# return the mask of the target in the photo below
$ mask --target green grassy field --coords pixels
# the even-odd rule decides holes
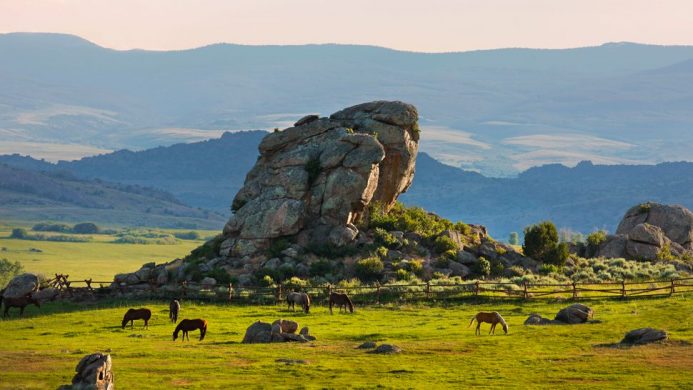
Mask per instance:
[[[315,305],[310,315],[288,312],[281,306],[262,306],[252,307],[183,303],[181,318],[206,318],[210,324],[207,338],[199,343],[196,333],[191,335],[192,342],[171,341],[172,325],[168,323],[167,305],[159,302],[113,303],[85,307],[56,303],[28,309],[28,318],[2,321],[0,327],[3,341],[0,345],[0,389],[49,389],[70,381],[76,363],[87,353],[106,351],[112,354],[116,386],[121,389],[213,389],[234,386],[245,388],[373,388],[459,388],[463,386],[517,388],[693,388],[693,296],[679,294],[669,298],[622,301],[588,301],[600,323],[566,326],[526,327],[521,324],[531,312],[553,316],[566,302],[499,302],[429,306],[378,306],[357,308],[355,313],[330,316],[325,307]],[[256,320],[272,321],[278,318],[289,318],[309,327],[318,340],[307,344],[240,345],[246,327]],[[671,333],[667,343],[627,348],[614,348],[603,345],[619,341],[628,330],[645,326],[661,327]],[[467,326],[472,315],[481,310],[499,310],[509,322],[510,333],[478,336]],[[125,308],[145,305],[153,310],[153,317],[149,329],[122,330],[119,325]],[[354,347],[369,340],[396,344],[405,351],[398,355],[373,355]],[[302,359],[306,364],[286,365],[276,359]]]
[[[58,273],[69,274],[71,280],[82,280],[86,278],[91,278],[96,281],[111,281],[116,273],[132,272],[140,268],[142,264],[149,262],[161,263],[185,256],[193,249],[202,244],[205,240],[181,240],[176,244],[172,245],[140,244],[120,244],[112,243],[117,237],[110,235],[87,235],[93,238],[92,242],[73,243],[67,242],[37,241],[10,239],[11,226],[0,226],[0,248],[6,248],[0,252],[0,258],[5,258],[11,261],[19,261],[28,272],[42,273],[48,276]],[[219,232],[207,231],[199,231],[203,238]],[[31,251],[32,248],[38,249],[42,252]],[[174,230],[162,229],[167,232],[174,232]],[[55,233],[42,233],[47,236]]]

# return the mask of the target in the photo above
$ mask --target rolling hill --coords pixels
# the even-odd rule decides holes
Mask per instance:
[[[504,240],[511,231],[521,231],[526,225],[550,218],[560,227],[586,233],[601,227],[613,231],[625,211],[635,204],[647,201],[681,204],[693,209],[693,163],[682,162],[653,165],[595,165],[585,161],[572,168],[556,164],[532,168],[513,178],[492,178],[443,164],[425,153],[419,153],[413,186],[400,199],[407,204],[420,206],[451,219],[486,225],[493,236]],[[97,179],[133,186],[148,186],[169,192],[187,204],[211,210],[228,217],[231,199],[242,185],[246,175],[257,159],[257,145],[266,133],[261,131],[236,132],[226,133],[221,138],[190,144],[180,144],[135,152],[123,151],[56,164],[18,156],[0,156],[0,162],[35,170],[65,172],[90,180]]]
[[[346,45],[260,46],[220,44],[188,50],[166,52],[138,50],[120,51],[104,48],[74,36],[56,34],[14,33],[0,36],[0,153],[28,153],[55,161],[126,148],[136,150],[218,137],[225,130],[282,127],[306,113],[328,114],[348,105],[375,99],[404,100],[417,106],[421,115],[421,149],[441,161],[492,176],[513,176],[528,168],[555,162],[573,165],[584,159],[603,164],[634,164],[693,159],[687,145],[693,141],[693,67],[693,46],[657,46],[625,43],[561,50],[509,49],[437,54],[396,51],[378,47]]]
[[[132,185],[110,183],[99,180],[91,180],[79,179],[67,171],[55,170],[51,172],[24,169],[0,163],[0,218],[8,220],[37,221],[57,221],[80,222],[89,221],[110,224],[134,226],[153,226],[175,228],[219,228],[225,221],[224,216],[216,213],[186,206],[170,194],[158,190]]]

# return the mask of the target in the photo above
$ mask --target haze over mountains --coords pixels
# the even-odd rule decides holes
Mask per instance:
[[[636,204],[647,201],[680,204],[693,209],[693,163],[669,163],[641,166],[600,166],[584,162],[573,168],[557,165],[533,168],[514,178],[491,178],[442,164],[425,153],[419,153],[413,185],[400,199],[410,205],[417,205],[451,219],[486,225],[494,237],[505,240],[511,231],[520,231],[527,225],[547,219],[553,220],[557,226],[585,233],[601,228],[613,231],[626,210]],[[224,134],[221,138],[189,144],[181,144],[136,152],[124,151],[55,164],[17,156],[0,156],[0,162],[31,171],[66,172],[85,179],[98,179],[133,186],[150,186],[170,193],[185,204],[215,211],[207,214],[213,223],[223,224],[224,219],[214,215],[229,216],[230,201],[242,185],[246,174],[252,167],[258,155],[257,146],[266,132],[251,131]],[[0,194],[6,181],[0,169]],[[51,210],[46,208],[43,215],[49,215]],[[27,185],[35,184],[28,178]]]
[[[72,35],[15,33],[0,36],[0,153],[21,153],[58,160],[125,148],[135,150],[218,137],[225,130],[268,129],[285,126],[306,113],[328,114],[340,108],[368,100],[385,99],[405,100],[417,106],[421,115],[421,150],[441,161],[492,176],[514,175],[530,167],[555,162],[574,164],[582,160],[611,164],[693,160],[689,145],[693,139],[693,46],[664,47],[625,43],[566,50],[507,49],[459,53],[433,54],[402,52],[376,47],[340,45],[270,46],[214,45],[192,50],[160,52],[138,50],[118,51],[100,47]]]

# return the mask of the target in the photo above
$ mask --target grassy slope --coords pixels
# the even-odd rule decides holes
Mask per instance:
[[[75,365],[83,355],[96,351],[108,351],[113,355],[116,384],[119,388],[155,389],[166,388],[206,389],[234,386],[259,387],[384,387],[447,388],[465,385],[516,388],[566,388],[583,387],[618,388],[690,388],[693,384],[693,340],[691,296],[676,295],[672,298],[626,301],[602,301],[589,303],[602,323],[571,326],[527,327],[521,325],[529,313],[553,314],[566,303],[500,303],[438,307],[418,306],[357,308],[356,314],[330,316],[324,307],[314,307],[313,314],[287,313],[282,306],[249,307],[183,304],[182,318],[207,318],[210,324],[207,340],[198,343],[195,332],[190,343],[171,342],[172,325],[167,322],[167,306],[160,303],[131,303],[127,306],[150,306],[154,315],[149,329],[121,330],[118,325],[126,306],[111,305],[83,308],[50,303],[38,315],[36,307],[30,307],[28,319],[0,321],[0,331],[4,339],[0,347],[0,389],[35,389],[54,388],[70,380]],[[308,326],[319,341],[306,344],[239,345],[247,326],[256,320],[270,321],[280,317],[296,319],[300,324]],[[670,331],[672,340],[666,344],[619,349],[598,346],[620,340],[626,331],[643,326],[660,327]],[[494,309],[504,314],[510,325],[510,335],[478,336],[466,325],[476,311]],[[396,356],[372,355],[353,348],[366,340],[390,341],[406,351]],[[286,365],[275,361],[279,358],[307,360],[307,365]]]
[[[105,241],[114,241],[116,236],[106,235],[89,235],[95,241],[83,243],[36,241],[9,239],[11,228],[0,226],[0,246],[8,249],[0,252],[0,258],[5,258],[12,261],[19,260],[27,271],[42,273],[48,276],[58,273],[69,274],[72,281],[91,277],[96,281],[111,281],[116,273],[132,272],[140,268],[142,264],[153,261],[159,263],[169,261],[175,258],[185,256],[193,249],[202,244],[204,240],[182,240],[176,245],[151,245],[117,244]],[[216,233],[212,231],[199,231],[204,238]],[[41,249],[41,253],[31,252],[30,248]],[[51,233],[42,233],[47,235]]]

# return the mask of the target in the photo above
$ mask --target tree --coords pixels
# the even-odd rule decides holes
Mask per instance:
[[[72,229],[75,234],[96,234],[99,232],[99,228],[93,223],[79,223],[81,224],[76,224]]]
[[[538,224],[526,227],[524,231],[525,237],[525,241],[523,247],[524,254],[534,259],[545,263],[563,265],[568,256],[568,245],[565,243],[559,243],[559,239],[557,230],[554,224],[550,221],[545,221]]]
[[[520,243],[519,234],[516,232],[511,232],[509,238],[509,244],[514,245],[519,245]]]
[[[28,235],[27,232],[27,230],[23,228],[14,228],[11,233],[10,238],[21,239],[26,239]]]

